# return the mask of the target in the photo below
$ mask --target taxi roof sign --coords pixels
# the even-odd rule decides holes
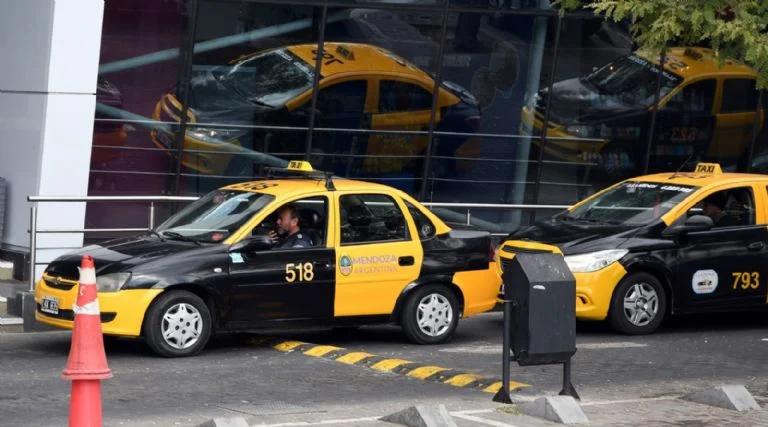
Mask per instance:
[[[313,168],[309,162],[305,161],[291,160],[285,169],[288,171],[299,172],[314,172]]]
[[[721,166],[717,163],[698,163],[695,168],[695,173],[698,173],[712,175],[722,174]]]

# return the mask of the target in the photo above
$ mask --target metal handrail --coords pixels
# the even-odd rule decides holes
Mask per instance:
[[[35,266],[48,264],[37,262],[37,234],[45,234],[99,232],[140,232],[154,229],[155,221],[155,202],[190,202],[200,199],[196,196],[28,196],[27,200],[32,203],[30,210],[30,256],[29,279],[30,292],[34,292],[35,280]],[[84,228],[78,229],[56,228],[37,229],[37,203],[56,203],[58,202],[149,202],[148,228]],[[467,225],[471,224],[472,216],[472,209],[543,209],[547,210],[566,209],[567,205],[500,204],[484,203],[424,202],[423,205],[429,208],[457,208],[466,209],[465,219]],[[501,235],[505,233],[496,233],[493,235]]]

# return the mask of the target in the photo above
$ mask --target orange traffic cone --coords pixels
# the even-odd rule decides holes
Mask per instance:
[[[97,293],[96,279],[93,258],[88,255],[84,255],[81,262],[79,286],[77,300],[73,308],[75,315],[70,351],[67,364],[62,374],[63,379],[72,381],[69,422],[69,427],[91,427],[102,426],[102,418],[100,384],[101,380],[113,377],[107,364],[103,341]]]

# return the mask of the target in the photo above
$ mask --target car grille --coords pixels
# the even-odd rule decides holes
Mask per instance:
[[[43,276],[43,277],[47,276],[53,278],[58,277],[63,280],[75,281],[79,280],[79,272],[78,267],[79,263],[57,262],[49,264]]]
[[[43,275],[43,279],[46,285],[52,288],[63,290],[69,290],[79,283],[76,280],[64,278],[60,276],[54,276],[47,273]]]

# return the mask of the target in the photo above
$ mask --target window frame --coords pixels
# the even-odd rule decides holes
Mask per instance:
[[[338,247],[347,247],[376,244],[400,243],[413,241],[412,221],[406,213],[403,203],[397,196],[383,192],[370,191],[352,192],[339,193],[336,199],[337,201],[337,225],[338,229],[333,229],[337,236]],[[390,199],[403,217],[404,223],[404,237],[399,239],[381,240],[376,240],[360,242],[343,242],[341,229],[343,225],[342,220],[342,201],[344,197],[349,197],[351,196],[382,196]]]

